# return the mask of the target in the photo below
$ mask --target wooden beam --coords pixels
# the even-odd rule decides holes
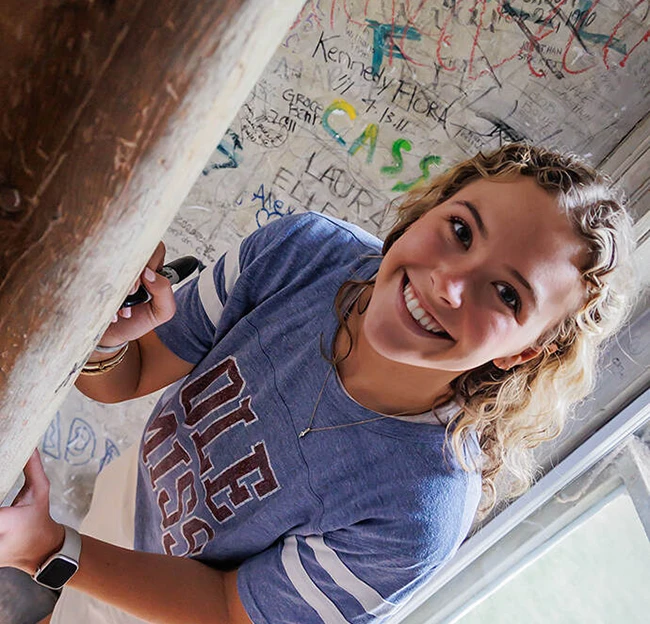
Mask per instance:
[[[138,0],[131,2],[108,0],[34,0],[5,0],[0,8],[0,37],[4,44],[0,66],[0,212],[0,500],[4,498],[75,379],[81,366],[173,217],[177,209],[301,7],[303,0]]]

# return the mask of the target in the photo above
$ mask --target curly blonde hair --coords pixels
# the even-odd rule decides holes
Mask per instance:
[[[631,219],[625,210],[622,193],[604,176],[576,157],[521,143],[513,143],[487,154],[481,153],[450,168],[425,187],[412,190],[397,201],[397,221],[384,241],[383,254],[419,218],[475,180],[509,181],[518,176],[532,176],[539,186],[554,195],[588,248],[589,262],[582,275],[587,296],[583,307],[537,339],[540,355],[509,370],[498,369],[492,362],[461,374],[451,384],[462,408],[449,424],[450,442],[456,456],[466,470],[477,469],[467,465],[462,448],[470,433],[477,432],[482,452],[481,466],[484,493],[481,509],[483,515],[492,508],[497,498],[496,478],[503,468],[509,473],[507,490],[499,496],[516,497],[528,488],[534,475],[534,464],[531,449],[559,434],[572,407],[589,393],[593,386],[600,347],[625,321],[632,302],[631,256],[634,248]],[[340,305],[361,283],[348,282],[341,287],[335,304],[342,327],[348,330]]]

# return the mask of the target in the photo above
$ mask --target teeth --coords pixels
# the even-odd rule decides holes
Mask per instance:
[[[438,334],[448,335],[442,327],[423,309],[409,282],[403,290],[406,306],[412,317],[427,331]]]

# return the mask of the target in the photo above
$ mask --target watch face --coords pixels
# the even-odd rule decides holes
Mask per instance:
[[[72,561],[59,556],[50,561],[45,568],[42,569],[36,578],[38,582],[51,588],[56,589],[61,588],[71,577],[78,570],[78,565]]]

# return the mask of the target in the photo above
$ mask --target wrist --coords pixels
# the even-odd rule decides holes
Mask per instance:
[[[129,342],[125,342],[116,352],[104,353],[106,357],[96,360],[89,359],[82,368],[80,372],[81,375],[91,375],[89,376],[101,375],[114,369],[125,359],[129,346]]]
[[[42,564],[50,557],[61,549],[65,540],[65,529],[63,524],[60,524],[52,520],[50,528],[42,533],[43,543],[38,545],[30,554],[29,560],[26,560],[17,567],[31,576],[33,576]]]
[[[95,348],[86,362],[100,362],[109,359],[117,354],[121,350],[129,344],[129,341],[117,342],[115,340],[103,339]]]
[[[79,562],[82,544],[80,534],[76,530],[64,525],[58,525],[63,527],[64,535],[64,539],[61,545],[44,560],[39,565],[32,576],[33,580],[46,587],[53,590],[59,590],[69,581],[79,568]]]
[[[102,353],[95,350],[94,350],[89,358],[88,357],[87,363],[94,363],[109,359],[111,356],[110,354]]]

